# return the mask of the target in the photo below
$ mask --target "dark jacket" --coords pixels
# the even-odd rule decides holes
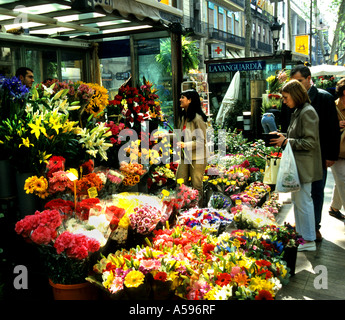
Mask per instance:
[[[311,105],[314,107],[319,117],[319,131],[320,141],[322,160],[323,165],[325,168],[325,160],[331,160],[335,161],[338,159],[340,142],[340,133],[339,122],[337,117],[337,113],[335,103],[333,96],[325,90],[317,88],[314,86],[310,86],[312,87],[308,90],[308,94],[311,101]]]

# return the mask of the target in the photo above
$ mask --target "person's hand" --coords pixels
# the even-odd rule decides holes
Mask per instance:
[[[342,120],[340,121],[339,122],[340,129],[345,128],[345,120]]]
[[[335,162],[336,161],[330,160],[325,160],[325,164],[327,168],[332,166]]]
[[[287,141],[285,136],[282,133],[274,131],[275,132],[270,132],[270,134],[277,134],[279,137],[275,139],[270,139],[270,145],[278,147],[281,147],[283,143],[284,144],[283,146],[287,145],[286,144],[286,140]]]
[[[184,142],[177,142],[177,145],[178,147],[183,149],[185,146]]]

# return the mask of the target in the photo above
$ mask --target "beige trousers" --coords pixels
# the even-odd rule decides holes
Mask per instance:
[[[207,160],[205,158],[204,163],[200,164],[193,160],[191,164],[184,163],[183,161],[179,164],[176,175],[176,179],[180,179],[181,177],[184,181],[184,185],[188,185],[189,177],[191,178],[191,186],[195,189],[199,191],[199,207],[203,207],[203,178],[207,164]]]

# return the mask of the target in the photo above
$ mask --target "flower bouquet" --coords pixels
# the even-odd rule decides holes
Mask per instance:
[[[243,229],[249,229],[247,230],[257,229],[266,225],[276,224],[274,215],[269,211],[265,209],[259,208],[252,208],[246,205],[236,206],[236,210],[231,211],[234,213],[234,220],[238,228]]]
[[[279,92],[281,87],[288,81],[289,81],[290,75],[290,70],[283,69],[281,70],[276,72],[276,74],[274,75],[269,76],[266,80],[268,84],[268,87],[269,93],[277,93]]]
[[[315,82],[316,87],[323,89],[327,89],[336,87],[337,82],[337,78],[336,78],[332,76],[319,76],[317,79],[316,84]]]
[[[284,248],[282,254],[282,258],[286,263],[288,268],[291,276],[295,275],[295,268],[297,256],[297,249],[299,245],[303,245],[305,242],[301,235],[296,232],[295,228],[288,223],[283,223],[285,224],[281,226],[271,225],[262,226],[261,231],[266,237],[267,235],[272,242],[276,241],[281,242]]]
[[[91,254],[99,251],[100,247],[99,241],[94,238],[77,233],[76,234],[63,230],[63,220],[59,210],[52,210],[48,209],[41,212],[37,211],[34,215],[29,215],[16,223],[15,230],[18,234],[29,239],[35,244],[37,244],[42,258],[42,262],[46,273],[53,283],[68,284],[72,284],[84,282],[87,275],[90,269],[89,263]]]
[[[105,199],[109,198],[113,194],[118,193],[121,187],[123,181],[125,177],[124,176],[120,171],[111,169],[99,168],[95,168],[95,173],[101,178],[103,185],[103,187],[99,194],[99,198]]]
[[[2,120],[8,119],[12,119],[16,114],[19,118],[23,113],[24,106],[29,94],[29,88],[21,83],[20,79],[16,77],[7,78],[0,74],[0,115]]]
[[[173,185],[175,181],[175,177],[178,165],[177,163],[169,163],[167,164],[158,166],[150,172],[149,176],[147,180],[149,191],[154,193],[158,189],[167,185]]]
[[[262,206],[260,207],[263,209],[265,209],[269,211],[276,216],[279,212],[282,206],[282,204],[279,200],[279,194],[277,193],[271,193],[270,198],[264,202]]]
[[[166,216],[169,217],[169,224],[174,225],[178,216],[181,211],[188,210],[197,206],[198,204],[198,190],[194,189],[183,184],[183,181],[178,181],[178,186],[176,190],[170,191],[163,189],[160,195],[164,204],[166,207]]]
[[[138,247],[127,250],[122,249],[103,258],[94,265],[93,274],[86,279],[99,287],[109,294],[110,298],[115,299],[167,299],[171,298],[175,290],[180,284],[182,279],[180,276],[189,274],[177,251],[175,252],[169,248],[156,249],[149,247]]]
[[[225,210],[230,211],[230,210],[232,203],[230,198],[226,196],[221,193],[216,193],[214,192],[211,197],[208,204],[208,207],[216,209]]]
[[[221,224],[230,224],[233,220],[233,215],[228,212],[229,211],[223,210],[219,210],[212,208],[194,208],[189,210],[181,212],[177,219],[177,225],[183,225],[200,230],[206,229],[211,233],[217,233]]]
[[[289,247],[297,247],[300,245],[304,244],[304,240],[301,235],[299,235],[296,231],[295,227],[294,227],[288,223],[285,222],[284,225],[280,226],[274,225],[266,225],[260,228],[261,232],[265,233],[264,234],[269,236],[272,241],[279,241],[283,244],[284,248]]]
[[[261,113],[270,112],[266,110],[272,109],[276,109],[280,110],[281,109],[282,101],[282,95],[279,93],[270,93],[267,95],[263,95],[262,106],[261,111],[263,112]]]
[[[253,207],[260,206],[265,200],[267,196],[271,189],[270,186],[258,181],[256,182],[252,182],[249,186],[248,185],[244,191],[238,194],[234,194],[230,196],[231,200],[235,202],[235,203],[239,201],[240,202],[249,205]]]

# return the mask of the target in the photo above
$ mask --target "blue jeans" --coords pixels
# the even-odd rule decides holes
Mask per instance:
[[[277,131],[277,127],[275,121],[275,116],[272,114],[274,113],[267,113],[263,114],[261,122],[264,133],[268,133],[273,131]]]
[[[322,214],[323,205],[324,201],[324,190],[326,182],[327,176],[327,169],[323,169],[323,178],[324,179],[313,182],[312,185],[311,195],[313,200],[315,217],[315,230],[319,230],[321,226],[320,226]]]
[[[306,241],[314,241],[316,238],[314,207],[313,202],[311,195],[312,183],[301,183],[301,188],[299,191],[291,193],[291,199],[294,206],[294,211],[296,230]]]

